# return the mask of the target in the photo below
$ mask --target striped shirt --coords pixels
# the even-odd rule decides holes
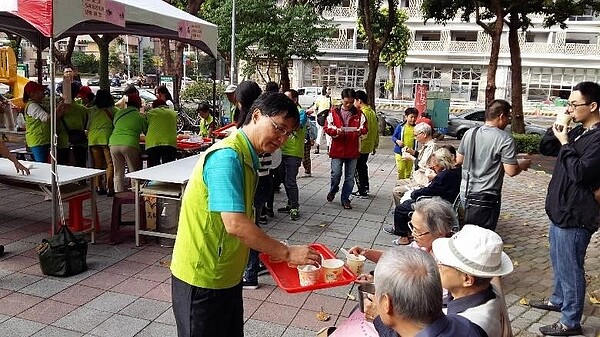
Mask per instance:
[[[264,153],[263,155],[259,155],[259,163],[258,176],[267,176],[271,167],[272,163],[272,155],[269,153]]]

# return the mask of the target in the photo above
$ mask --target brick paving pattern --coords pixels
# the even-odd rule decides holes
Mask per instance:
[[[34,246],[48,235],[52,204],[35,195],[0,184],[0,244],[5,244],[7,253],[0,258],[0,336],[177,336],[170,301],[170,275],[165,263],[170,259],[171,249],[162,247],[151,240],[136,248],[132,239],[126,239],[119,245],[109,246],[107,231],[110,224],[110,199],[104,196],[98,197],[102,230],[97,244],[90,246],[88,256],[89,271],[66,279],[41,275]],[[382,148],[377,155],[370,157],[371,195],[368,199],[353,199],[354,210],[343,210],[338,198],[329,204],[325,199],[329,184],[329,161],[326,154],[313,155],[313,178],[299,178],[301,219],[294,222],[279,213],[263,227],[273,237],[288,240],[291,244],[314,242],[323,243],[335,251],[355,245],[385,249],[391,247],[392,237],[382,231],[382,225],[393,222],[391,192],[396,177],[393,155],[387,137],[382,137]],[[555,322],[560,315],[531,308],[520,303],[521,299],[548,296],[552,288],[552,273],[548,253],[548,220],[544,211],[544,200],[550,176],[542,171],[531,170],[516,177],[505,179],[501,217],[497,232],[504,238],[507,252],[515,264],[515,271],[502,280],[515,336],[539,336],[538,326]],[[357,302],[347,296],[356,292],[353,285],[297,294],[287,294],[278,289],[269,275],[259,277],[260,289],[244,292],[245,335],[249,337],[268,336],[313,336],[320,328],[338,324],[347,318]],[[594,235],[588,249],[586,268],[590,279],[589,291],[600,289],[600,236]],[[585,336],[600,336],[600,307],[595,307],[588,301],[585,308],[583,324]],[[315,314],[321,309],[332,315],[328,322],[317,321]],[[285,201],[284,192],[276,195],[276,207],[281,207]],[[368,263],[365,270],[372,270],[374,265]]]

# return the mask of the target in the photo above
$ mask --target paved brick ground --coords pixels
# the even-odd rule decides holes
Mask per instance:
[[[107,232],[110,216],[110,198],[98,197],[103,232],[96,245],[91,245],[88,256],[89,270],[82,274],[67,278],[46,277],[40,273],[34,248],[48,234],[51,205],[41,197],[0,184],[0,243],[6,246],[7,253],[0,258],[0,336],[176,336],[170,301],[170,274],[164,262],[169,260],[171,251],[149,241],[140,247],[135,247],[130,239],[117,246],[107,245]],[[382,150],[370,159],[371,198],[353,200],[354,210],[343,210],[338,199],[329,204],[325,199],[329,183],[329,160],[325,154],[313,155],[313,178],[299,178],[302,217],[296,222],[278,214],[264,229],[271,235],[295,243],[321,242],[336,251],[342,246],[348,248],[357,244],[369,247],[384,248],[391,247],[391,237],[381,231],[381,226],[392,222],[390,192],[395,183],[394,161],[387,138],[382,138]],[[517,336],[536,336],[540,325],[556,322],[558,315],[530,308],[519,303],[520,299],[548,295],[552,286],[552,271],[548,261],[547,220],[543,207],[549,176],[541,171],[531,171],[505,180],[502,212],[498,231],[507,243],[506,251],[516,263],[515,272],[504,279],[504,288],[514,331]],[[293,295],[284,293],[275,286],[269,275],[260,276],[261,289],[245,292],[245,336],[312,336],[322,327],[337,324],[345,319],[357,303],[346,296],[356,292],[353,285]],[[595,234],[588,249],[587,268],[591,283],[587,290],[600,289],[599,271],[600,263],[599,237]],[[585,309],[584,328],[586,336],[597,336],[600,329],[600,307],[594,307],[588,302]],[[329,322],[320,322],[314,317],[321,308],[332,316]],[[275,196],[279,207],[285,202],[284,192]]]

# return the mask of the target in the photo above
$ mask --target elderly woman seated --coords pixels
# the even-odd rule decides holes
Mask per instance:
[[[461,171],[460,167],[456,167],[454,157],[451,152],[446,148],[440,148],[431,156],[428,162],[428,166],[435,174],[429,185],[413,191],[410,194],[410,198],[395,207],[394,214],[394,224],[389,226],[384,226],[384,232],[400,237],[392,242],[398,245],[406,245],[410,243],[412,238],[409,231],[409,225],[410,215],[413,211],[413,204],[420,198],[437,196],[451,203],[454,202],[459,192],[461,179]]]

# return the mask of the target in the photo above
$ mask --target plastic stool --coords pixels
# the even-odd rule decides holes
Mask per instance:
[[[93,196],[91,191],[86,191],[86,192],[70,197],[66,200],[69,202],[69,216],[67,222],[69,228],[74,231],[83,231],[91,228],[91,224],[92,222],[90,218],[83,218],[83,201],[89,199]],[[98,212],[97,207],[94,215],[96,220],[96,232],[100,232],[100,224]]]
[[[134,226],[136,221],[122,221],[122,206],[126,204],[135,204],[135,193],[130,191],[116,193],[113,198],[110,233],[109,240],[109,244],[117,244],[119,240],[120,235],[119,231],[121,226]],[[144,229],[145,227],[145,215],[142,207],[140,207],[140,214],[141,228]],[[134,233],[128,233],[133,235]]]

